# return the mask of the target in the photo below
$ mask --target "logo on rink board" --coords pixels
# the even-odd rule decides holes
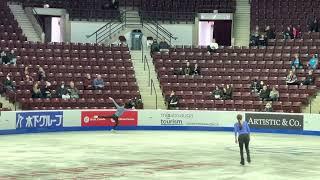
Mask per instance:
[[[248,124],[253,128],[264,128],[283,129],[296,129],[303,130],[304,120],[303,115],[299,115],[281,114],[275,114],[255,113],[246,113],[245,116],[246,121],[248,121]]]
[[[81,125],[82,127],[91,126],[113,126],[115,122],[110,118],[104,118],[100,116],[110,116],[115,113],[115,110],[106,110],[104,111],[82,111],[81,114]],[[119,118],[119,126],[137,126],[138,118],[138,112],[136,111],[127,111],[120,117]]]
[[[17,113],[16,116],[16,129],[23,129],[42,128],[54,128],[63,127],[63,112],[61,111],[44,111],[42,112],[25,112]]]

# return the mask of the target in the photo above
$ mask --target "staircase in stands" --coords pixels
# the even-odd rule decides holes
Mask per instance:
[[[237,0],[236,13],[235,11],[234,18],[234,29],[233,33],[235,38],[235,45],[238,46],[247,46],[249,45],[250,25],[250,5],[249,0]]]
[[[146,61],[147,60],[149,64],[150,70],[150,78],[153,79],[153,80],[157,94],[157,108],[160,109],[165,109],[165,103],[157,76],[154,65],[153,65],[151,56],[149,54],[149,48],[145,48],[144,51],[144,55],[142,55],[142,51],[131,51],[131,55],[136,78],[139,88],[143,103],[144,103],[144,109],[156,109],[156,97],[154,92],[151,96],[151,88],[152,88],[149,84],[149,78],[147,65],[146,65],[142,62],[142,58],[146,55],[147,57]],[[145,70],[144,71],[144,66],[146,66]]]
[[[23,8],[22,9],[22,5],[16,4],[9,4],[9,8],[10,8],[14,16],[22,30],[24,35],[27,37],[28,41],[40,42],[40,38],[36,32],[32,24],[28,18]]]
[[[316,98],[310,99],[310,103],[304,108],[302,110],[303,113],[312,113],[319,114],[320,112],[320,92],[318,92],[316,96],[314,97]]]

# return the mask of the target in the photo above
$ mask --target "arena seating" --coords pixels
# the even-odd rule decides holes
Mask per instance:
[[[200,12],[204,13],[208,12],[212,13],[214,9],[222,13],[231,13],[235,12],[236,4],[236,0],[169,0],[171,1],[163,0],[132,0],[135,1],[141,1],[141,4],[133,2],[133,4],[138,4],[143,16],[149,18],[153,18],[162,21],[168,20],[181,21],[193,21],[195,14]]]
[[[308,32],[308,23],[314,17],[320,17],[319,7],[320,5],[320,1],[308,0],[302,0],[304,1],[296,0],[251,0],[251,25],[252,29],[257,25],[264,28],[267,25],[274,26],[277,33],[278,32],[282,32],[287,26],[291,25],[295,26],[300,25],[302,32]]]
[[[109,1],[103,0],[14,0],[14,1],[22,3],[25,7],[43,7],[44,4],[48,4],[52,8],[63,8],[68,10],[70,14],[70,18],[73,19],[86,20],[111,19],[119,16],[120,12],[110,7],[109,6]]]
[[[1,15],[0,22],[0,39],[6,40],[10,40],[10,39],[14,40],[18,40],[23,41],[27,38],[22,35],[22,31],[18,24],[16,20],[14,20],[14,17],[10,10],[5,1],[1,1],[0,4],[0,17]]]
[[[21,104],[23,109],[36,109],[41,107],[41,109],[68,108],[85,108],[112,107],[112,103],[108,99],[109,95],[115,97],[120,101],[126,101],[131,98],[137,97],[140,98],[140,95],[136,81],[128,47],[124,46],[107,46],[95,44],[57,43],[35,43],[26,41],[22,43],[9,41],[9,44],[14,47],[17,57],[17,65],[1,65],[0,80],[3,81],[7,73],[11,72],[16,85],[16,97]],[[67,82],[72,81],[76,82],[76,86],[80,91],[80,99],[74,100],[52,99],[31,99],[31,92],[33,83],[23,81],[24,75],[24,68],[28,65],[32,77],[36,80],[36,68],[40,66],[43,67],[47,75],[47,80],[52,83],[52,89],[55,90],[61,81]],[[94,79],[97,74],[101,74],[103,79],[107,82],[105,90],[84,90],[83,81],[86,74],[91,74]],[[8,92],[8,97],[13,102],[15,98],[14,92]],[[79,104],[68,103],[68,102],[79,101]],[[1,48],[7,42],[1,41]],[[6,46],[4,50],[10,50]]]
[[[291,62],[293,55],[290,51],[286,53],[278,53],[275,48],[267,47],[260,48],[254,47],[221,47],[216,53],[210,54],[206,53],[206,47],[177,46],[168,52],[156,53],[152,56],[154,61],[163,92],[167,98],[173,89],[180,98],[180,109],[202,109],[225,110],[241,110],[260,111],[264,109],[265,102],[261,101],[256,93],[251,93],[250,86],[252,81],[255,79],[263,80],[267,85],[276,87],[280,93],[280,101],[273,103],[273,107],[276,111],[285,112],[300,112],[302,105],[307,105],[309,97],[315,95],[317,87],[320,87],[320,79],[316,78],[316,85],[305,86],[289,85],[285,85],[285,79],[289,71]],[[233,84],[234,89],[233,100],[212,100],[211,95],[215,85]],[[174,75],[174,69],[184,67],[187,61],[193,64],[197,63],[201,69],[201,76],[196,76]],[[297,70],[298,79],[301,80],[306,76],[308,70]],[[305,65],[310,56],[307,54],[301,54],[301,60]],[[315,70],[316,77],[320,74],[320,70]]]

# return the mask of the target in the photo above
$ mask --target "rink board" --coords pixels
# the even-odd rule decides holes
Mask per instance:
[[[230,111],[203,111],[183,110],[179,111],[159,110],[136,110],[127,112],[120,119],[120,123],[119,130],[165,130],[188,131],[233,131],[233,129],[237,114],[242,114],[249,124],[252,132],[269,133],[278,133],[308,135],[320,135],[320,114],[318,114],[273,113],[242,112]],[[0,119],[0,134],[12,134],[31,133],[50,132],[73,131],[83,131],[110,130],[113,123],[110,119],[99,119],[95,116],[106,114],[112,114],[115,110],[70,110],[54,111],[16,111],[1,112]]]

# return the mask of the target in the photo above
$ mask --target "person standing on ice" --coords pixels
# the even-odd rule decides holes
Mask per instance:
[[[116,107],[116,112],[113,114],[109,116],[97,116],[94,118],[110,118],[114,120],[115,124],[111,130],[112,131],[116,130],[115,129],[119,124],[119,116],[120,118],[123,114],[125,112],[130,109],[134,109],[134,106],[131,106],[128,102],[127,104],[126,102],[124,106],[119,106],[121,105],[117,104],[113,98],[109,97],[109,99],[113,102]]]
[[[243,155],[243,146],[245,146],[247,157],[247,162],[250,163],[251,163],[250,153],[249,148],[250,134],[250,130],[249,126],[247,122],[242,120],[242,115],[240,114],[237,115],[237,120],[238,122],[234,124],[235,142],[236,144],[239,143],[240,153],[241,160],[240,163],[242,165],[246,164],[245,163]]]

